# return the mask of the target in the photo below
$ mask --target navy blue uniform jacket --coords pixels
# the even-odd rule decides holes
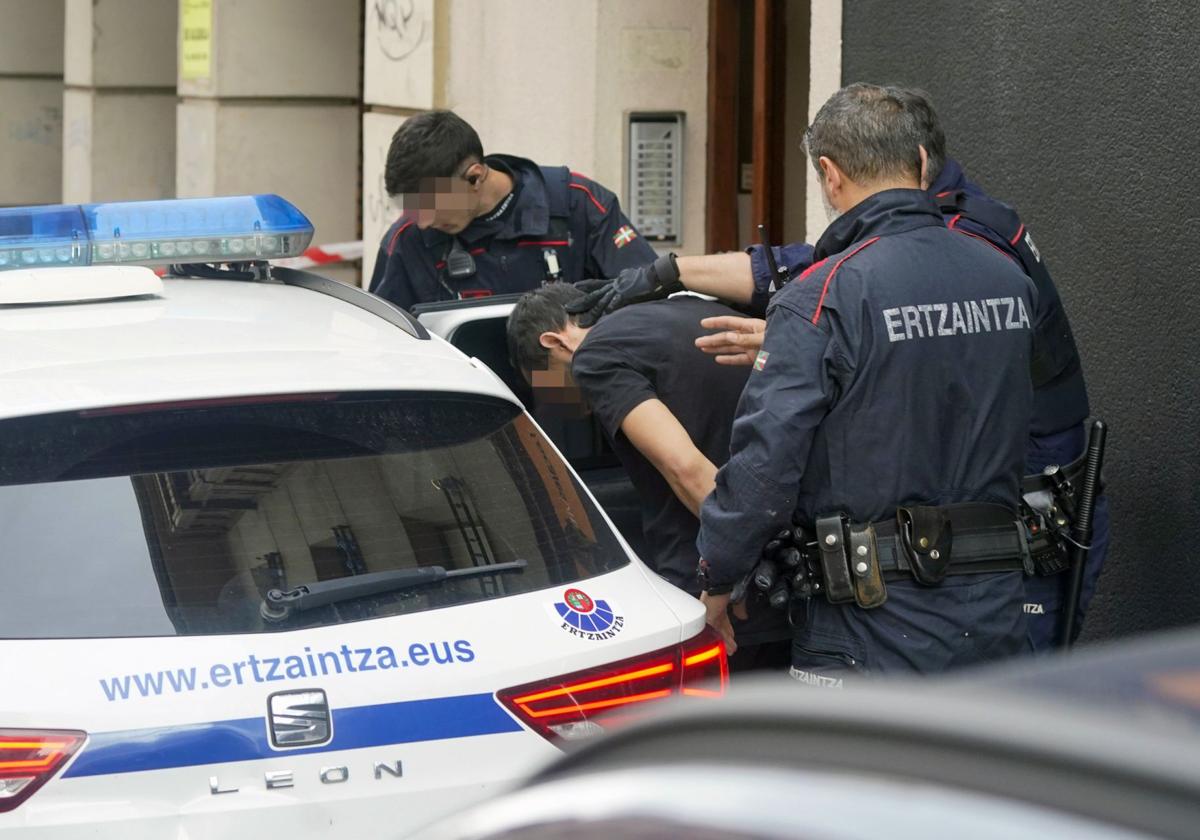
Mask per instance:
[[[1035,245],[1027,227],[1012,208],[987,195],[980,186],[969,180],[958,161],[949,158],[929,190],[930,195],[942,201],[953,196],[962,196],[981,213],[963,212],[952,203],[941,208],[950,228],[962,233],[982,238],[1017,261],[1035,283],[1038,294],[1037,312],[1033,314],[1033,323],[1043,349],[1042,367],[1049,367],[1051,376],[1035,384],[1030,447],[1031,471],[1038,471],[1044,463],[1064,463],[1076,457],[1083,449],[1082,423],[1091,412],[1081,364],[1064,307],[1042,255]],[[761,246],[749,248],[755,284],[754,303],[761,313],[772,291],[772,277]],[[813,246],[796,243],[774,248],[778,264],[788,267],[790,276],[795,276],[812,264]],[[1072,434],[1064,452],[1048,452],[1048,460],[1038,457],[1048,446],[1055,450],[1061,448],[1052,437],[1069,430]]]
[[[1031,319],[1037,297],[1033,285],[1012,260],[984,242],[948,229],[936,204],[924,191],[899,189],[881,192],[863,201],[829,227],[815,248],[816,263],[771,298],[763,347],[742,396],[732,434],[730,460],[718,473],[715,490],[703,504],[698,547],[714,584],[732,583],[756,562],[764,542],[798,510],[809,526],[820,515],[841,511],[860,523],[893,517],[897,505],[908,503],[996,502],[1016,509],[1031,407]]]
[[[420,230],[412,218],[403,216],[392,225],[383,238],[368,290],[406,309],[417,303],[530,291],[551,278],[575,282],[583,279],[615,277],[623,269],[648,264],[657,257],[653,249],[637,232],[622,211],[616,196],[599,184],[564,167],[540,167],[526,159],[505,155],[488,155],[485,163],[514,177],[516,195],[511,208],[495,221],[476,220],[456,236],[475,261],[476,275],[459,281],[447,277],[446,260],[453,236],[433,229]],[[561,278],[551,277],[547,257],[559,266]]]

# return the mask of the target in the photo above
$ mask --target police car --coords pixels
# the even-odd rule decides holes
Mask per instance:
[[[637,716],[663,698],[719,696],[727,680],[725,651],[705,625],[700,603],[661,581],[638,560],[574,471],[498,376],[402,312],[360,290],[268,261],[301,253],[313,233],[307,218],[277,196],[0,209],[0,837],[323,837],[394,833],[463,805],[557,754],[561,746]]]

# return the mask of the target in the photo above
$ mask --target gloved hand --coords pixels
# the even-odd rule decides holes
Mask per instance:
[[[584,297],[567,305],[566,310],[569,314],[578,316],[579,326],[590,327],[603,317],[629,304],[661,299],[685,289],[680,279],[674,252],[659,258],[649,265],[623,270],[617,277],[610,280],[587,280],[576,284],[577,288],[586,292]]]

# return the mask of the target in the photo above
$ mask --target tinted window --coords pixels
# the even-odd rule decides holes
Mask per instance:
[[[514,406],[499,400],[442,393],[250,400],[64,414],[0,421],[0,540],[4,586],[0,587],[0,637],[98,637],[263,632],[401,614],[501,597],[579,580],[623,566],[628,560],[598,513],[535,427]],[[265,591],[372,572],[429,565],[462,568],[519,559],[529,562],[524,572],[450,580],[436,586],[362,598],[303,612],[283,623],[268,623],[259,613]]]

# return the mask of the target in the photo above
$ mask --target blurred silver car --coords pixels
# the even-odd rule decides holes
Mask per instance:
[[[857,690],[823,691],[779,681],[757,682],[706,708],[678,709],[571,752],[517,789],[418,834],[422,840],[594,838],[968,838],[1194,838],[1200,834],[1200,631],[1184,631],[1033,663],[978,670],[959,677],[878,683]]]

